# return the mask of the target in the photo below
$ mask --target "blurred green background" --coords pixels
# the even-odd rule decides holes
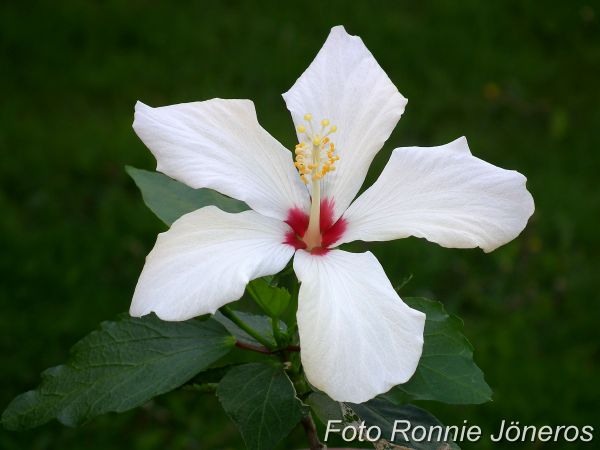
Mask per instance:
[[[446,424],[461,424],[464,418],[492,433],[503,418],[533,425],[594,424],[597,448],[600,419],[598,304],[600,190],[598,186],[600,138],[600,6],[584,2],[486,2],[474,1],[317,3],[201,2],[3,2],[0,8],[0,402],[2,410],[14,396],[37,385],[42,369],[64,362],[69,347],[99,324],[127,308],[146,254],[164,226],[146,209],[135,186],[122,169],[127,164],[153,170],[154,160],[131,129],[134,102],[139,99],[154,106],[219,97],[254,99],[261,124],[289,148],[295,144],[292,124],[279,93],[288,89],[313,58],[333,25],[344,24],[350,33],[360,35],[408,101],[407,111],[368,175],[371,183],[395,146],[437,145],[466,134],[474,154],[492,163],[524,173],[536,202],[536,212],[522,236],[489,256],[478,250],[447,250],[417,239],[372,245],[394,283],[414,274],[402,295],[424,295],[444,301],[447,309],[465,319],[465,332],[476,347],[475,358],[495,392],[494,402],[482,406],[460,407],[426,404]],[[239,436],[214,399],[183,391],[161,398],[134,412],[102,417],[77,430],[53,423],[22,434],[0,430],[0,449],[243,449]],[[291,449],[306,445],[299,429],[280,448]],[[582,444],[535,444],[537,448],[576,448]],[[463,444],[463,448],[492,448],[487,439],[478,444]],[[532,444],[512,444],[493,448],[532,448]]]

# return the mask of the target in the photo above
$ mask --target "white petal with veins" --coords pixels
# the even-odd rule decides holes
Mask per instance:
[[[457,248],[481,247],[484,251],[489,252],[515,238],[523,230],[534,210],[533,198],[526,188],[526,178],[518,172],[497,167],[471,155],[465,138],[461,138],[446,145],[435,147],[407,147],[394,150],[390,159],[377,181],[358,198],[343,215],[349,226],[339,243],[356,240],[371,241],[385,241],[413,236],[423,238],[446,247]]]
[[[300,180],[293,165],[292,154],[258,124],[254,104],[248,100],[235,100],[213,99],[208,101],[179,104],[156,108],[149,107],[141,102],[137,103],[133,127],[138,135],[156,157],[158,170],[194,188],[208,187],[247,203],[255,211],[273,218],[284,219],[289,209],[295,206],[307,210],[309,202],[307,189]]]
[[[308,381],[337,401],[361,403],[389,390],[393,386],[407,381],[416,369],[422,350],[425,315],[407,306],[398,296],[377,259],[370,252],[359,254],[333,250],[322,256],[316,256],[300,249],[294,257],[294,269],[301,283],[299,295],[297,316],[300,337],[301,357]]]
[[[336,171],[328,174],[322,181],[322,197],[333,197],[335,201],[334,219],[338,218],[353,200],[360,188],[373,158],[390,135],[403,112],[407,101],[398,91],[359,37],[348,35],[343,27],[337,26],[332,29],[325,43],[314,60],[289,91],[282,95],[297,127],[305,126],[304,115],[308,113],[312,115],[317,129],[322,119],[328,119],[331,125],[336,125],[337,131],[330,136],[341,159],[336,163]],[[298,138],[301,143],[304,137],[300,132]]]
[[[282,244],[284,233],[290,228],[281,221],[263,216],[253,211],[247,211],[235,214],[223,212],[212,205],[185,215],[173,223],[171,228],[158,236],[155,246],[148,256],[133,297],[130,314],[136,317],[154,312],[163,320],[180,321],[204,314],[213,313],[220,307],[241,297],[248,282],[256,278],[277,273],[282,270],[293,255],[294,250],[291,246]]]

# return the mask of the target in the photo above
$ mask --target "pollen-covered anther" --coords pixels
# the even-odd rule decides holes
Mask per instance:
[[[334,164],[340,158],[335,153],[335,146],[328,136],[337,131],[336,125],[330,125],[330,119],[322,119],[320,122],[321,128],[317,130],[313,127],[312,114],[307,113],[303,117],[307,125],[299,125],[297,129],[301,142],[297,144],[294,151],[295,155],[295,166],[298,170],[303,182],[307,184],[309,174],[313,181],[321,180],[326,174],[335,170]]]

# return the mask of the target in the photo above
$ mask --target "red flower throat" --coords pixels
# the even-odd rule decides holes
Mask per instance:
[[[334,200],[325,198],[320,203],[320,218],[319,222],[321,237],[321,245],[312,249],[310,254],[317,255],[324,255],[330,250],[329,247],[334,244],[340,239],[347,228],[347,222],[342,216],[334,224],[333,220]],[[306,249],[307,245],[303,240],[309,224],[309,215],[299,208],[295,207],[288,211],[287,217],[285,221],[291,228],[285,235],[284,243],[292,246],[296,249]]]

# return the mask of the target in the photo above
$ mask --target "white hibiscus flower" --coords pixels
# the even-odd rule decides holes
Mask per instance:
[[[311,65],[283,97],[297,127],[299,143],[293,163],[292,154],[259,125],[252,101],[219,99],[154,108],[137,103],[133,128],[157,159],[157,170],[194,188],[210,188],[247,203],[252,210],[232,215],[210,205],[179,218],[167,232],[160,234],[139,278],[130,311],[133,317],[155,312],[162,320],[179,321],[216,311],[220,307],[241,297],[249,280],[280,272],[292,257],[294,269],[301,284],[297,317],[303,367],[309,382],[335,400],[361,403],[408,380],[416,369],[422,350],[425,315],[403,303],[373,253],[349,253],[335,247],[354,240],[381,241],[417,236],[447,247],[464,248],[481,247],[486,253],[514,239],[523,230],[535,206],[525,186],[526,178],[516,171],[504,170],[471,155],[465,137],[434,148],[409,147],[396,149],[377,181],[353,202],[365,178],[369,165],[396,125],[407,103],[358,36],[350,36],[340,25],[333,30]]]

